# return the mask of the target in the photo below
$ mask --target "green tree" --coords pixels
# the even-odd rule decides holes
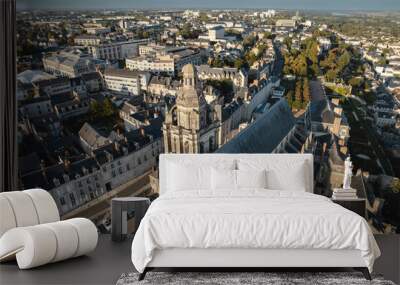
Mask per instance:
[[[287,93],[286,97],[289,105],[291,108],[293,104],[293,90],[289,90]]]
[[[326,74],[325,75],[326,80],[330,82],[335,82],[337,78],[337,71],[335,70],[328,70]]]
[[[223,60],[221,58],[217,57],[218,58],[214,58],[212,61],[211,66],[213,67],[217,67],[221,68],[225,66],[223,65],[225,65]]]
[[[359,88],[363,83],[363,79],[360,77],[352,77],[349,81],[349,83],[352,87],[357,88]]]
[[[203,22],[207,22],[209,19],[208,15],[204,12],[201,12],[199,18],[199,20]]]
[[[341,71],[350,63],[351,57],[350,53],[346,50],[339,58],[337,64],[339,70]]]
[[[102,110],[102,115],[105,117],[109,117],[114,115],[115,111],[114,107],[110,99],[108,98],[106,98],[103,103]]]
[[[239,58],[238,58],[236,59],[235,59],[234,63],[234,67],[238,69],[245,68],[247,68],[248,67],[246,63],[243,59]]]
[[[303,77],[307,76],[308,72],[308,69],[307,60],[304,54],[300,54],[294,61],[292,65],[292,69],[296,75]]]
[[[303,82],[303,96],[304,102],[308,103],[310,100],[310,95],[309,82],[308,78],[305,78]]]
[[[303,102],[302,86],[301,81],[302,80],[297,80],[295,90],[295,101],[300,102],[300,103]]]
[[[90,105],[90,117],[92,120],[98,118],[101,114],[102,110],[101,105],[97,102],[99,101],[92,101]]]

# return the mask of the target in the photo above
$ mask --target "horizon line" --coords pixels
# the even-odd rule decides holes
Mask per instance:
[[[309,11],[332,12],[351,12],[355,13],[372,12],[379,12],[400,13],[400,9],[396,9],[394,10],[389,8],[375,9],[367,9],[363,10],[356,8],[337,9],[323,8],[304,8],[300,9],[294,8],[283,8],[265,7],[243,8],[230,8],[216,7],[212,8],[198,7],[173,7],[169,8],[165,7],[153,8],[39,8],[35,9],[21,8],[23,9],[17,7],[17,12],[22,11],[26,12],[27,11],[35,12],[38,11],[120,11],[124,10],[139,11],[182,11],[187,10],[220,11],[242,11],[265,10],[290,11]]]

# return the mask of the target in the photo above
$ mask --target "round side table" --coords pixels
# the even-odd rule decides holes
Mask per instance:
[[[113,198],[111,202],[111,222],[112,226],[111,230],[112,240],[115,241],[122,241],[126,239],[129,234],[135,234],[136,231],[150,204],[150,199],[143,197],[120,197],[116,198]]]

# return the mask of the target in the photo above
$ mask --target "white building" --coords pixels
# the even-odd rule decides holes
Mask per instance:
[[[149,40],[144,39],[142,40],[136,40],[119,42],[115,42],[105,43],[98,45],[89,47],[89,52],[94,58],[110,60],[118,60],[136,56],[138,55],[138,44],[145,43]]]
[[[175,73],[181,72],[183,68],[186,64],[200,65],[202,62],[202,57],[200,51],[198,50],[193,49],[184,47],[179,47],[175,48],[169,49],[162,54],[166,56],[167,57],[159,57],[161,58],[165,58],[169,57],[174,59],[174,65]]]
[[[148,57],[137,57],[135,58],[127,58],[125,61],[125,65],[127,69],[132,70],[146,71],[151,72],[156,74],[160,74],[162,73],[167,74],[173,76],[175,75],[175,68],[174,61],[171,57],[164,58],[158,59],[160,58]]]
[[[148,82],[150,78],[149,74],[145,72],[125,70],[126,69],[115,69],[109,68],[104,71],[104,75],[103,75],[106,88],[109,90],[115,91],[121,93],[125,95],[140,95],[141,90],[146,90]]]
[[[297,20],[289,19],[280,19],[278,20],[277,20],[275,25],[277,26],[275,27],[282,27],[295,28],[297,24],[296,21]]]
[[[140,56],[144,56],[152,54],[157,54],[155,53],[162,51],[160,50],[165,49],[165,46],[162,46],[152,43],[144,45],[139,45],[138,50],[139,50],[139,54]]]
[[[259,14],[261,18],[271,18],[275,16],[276,14],[276,12],[277,11],[273,10],[269,9],[271,10],[264,11]]]
[[[197,50],[184,47],[178,47],[174,48],[166,49],[159,51],[155,54],[144,57],[130,58],[125,60],[126,68],[133,70],[146,71],[151,72],[157,74],[164,73],[173,76],[182,70],[183,66],[187,64],[200,65],[202,61],[201,53]]]
[[[126,30],[135,28],[137,25],[136,21],[129,19],[121,19],[118,24],[120,28]]]
[[[111,29],[107,27],[102,26],[101,24],[89,23],[88,24],[84,24],[84,28],[88,34],[97,35],[102,34],[106,34],[111,32]]]
[[[328,38],[323,37],[319,37],[318,40],[320,47],[323,51],[327,51],[331,48],[332,44],[330,39]]]
[[[208,31],[208,36],[210,41],[216,41],[220,39],[224,39],[225,34],[224,31],[224,27],[222,26],[217,26],[210,28]]]
[[[202,80],[231,80],[235,87],[246,87],[248,83],[248,79],[246,74],[241,70],[234,68],[225,67],[223,68],[214,68],[207,65],[201,65],[196,67],[197,73],[198,78]]]
[[[77,36],[74,38],[74,42],[76,45],[85,46],[94,46],[99,45],[102,41],[101,37],[94,35],[87,34],[85,35],[81,35]]]
[[[62,215],[82,206],[96,198],[100,197],[104,194],[113,190],[117,187],[143,175],[157,165],[157,159],[159,154],[163,152],[163,143],[161,139],[161,122],[158,126],[151,126],[135,131],[126,133],[120,140],[109,141],[96,149],[89,155],[92,156],[76,162],[64,161],[63,163],[38,171],[46,173],[49,183],[48,187]],[[85,134],[94,137],[99,134],[92,128],[91,134]]]
[[[74,49],[72,50],[68,49],[56,53],[52,53],[47,55],[43,57],[43,63],[45,71],[57,76],[63,76],[72,78],[77,77],[85,73],[95,71],[95,64],[92,58],[88,55],[83,53],[79,50]]]

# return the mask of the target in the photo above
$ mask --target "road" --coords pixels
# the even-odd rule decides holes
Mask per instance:
[[[272,76],[277,76],[275,77],[281,78],[283,70],[284,64],[284,59],[277,44],[274,43],[274,47],[276,58],[273,69],[272,74]]]
[[[314,103],[315,102],[327,99],[326,96],[324,89],[324,88],[319,80],[312,80],[309,85],[310,87],[311,99]]]

